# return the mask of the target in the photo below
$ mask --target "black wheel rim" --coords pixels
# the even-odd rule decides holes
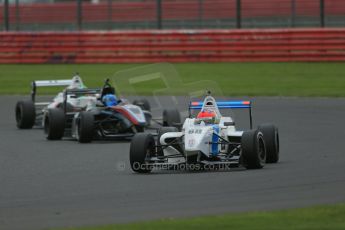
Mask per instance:
[[[154,144],[152,143],[151,142],[146,150],[146,153],[144,161],[144,164],[147,171],[151,171],[152,169],[152,165],[150,165],[151,161],[151,158],[154,154]]]
[[[80,124],[80,118],[76,123],[76,139],[79,140],[80,140],[81,127]]]
[[[146,150],[145,161],[145,163],[149,163],[151,158],[154,154],[154,144],[152,143],[151,142]]]
[[[258,140],[258,155],[261,162],[264,162],[265,160],[266,155],[264,143],[263,139],[260,137]]]

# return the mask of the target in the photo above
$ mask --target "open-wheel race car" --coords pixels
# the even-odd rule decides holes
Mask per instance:
[[[248,169],[258,169],[264,167],[265,163],[276,163],[279,159],[279,139],[277,127],[271,124],[265,124],[259,125],[257,129],[252,128],[251,101],[216,101],[210,94],[205,97],[204,101],[197,101],[191,102],[189,106],[190,116],[185,121],[180,132],[174,127],[162,127],[158,134],[157,141],[151,134],[145,133],[136,134],[133,138],[130,147],[130,164],[133,171],[140,173],[148,173],[154,168],[168,169],[175,168],[179,169],[183,168],[192,170],[197,169],[210,169],[222,166],[233,167],[243,166]],[[230,117],[222,116],[219,109],[249,109],[250,131],[240,131],[236,129],[234,120]],[[194,118],[190,113],[195,110],[199,111],[198,115]]]
[[[115,89],[111,85],[108,78],[103,87],[99,89],[77,90],[66,90],[64,94],[64,104],[68,104],[69,98],[73,96],[77,98],[81,98],[88,94],[99,94],[98,98],[90,98],[81,105],[85,108],[80,111],[72,111],[57,109],[49,109],[44,119],[44,128],[47,140],[58,140],[64,137],[74,138],[81,143],[87,143],[93,140],[112,140],[120,138],[129,138],[138,133],[144,132],[145,128],[149,127],[152,121],[156,121],[151,115],[149,102],[145,99],[135,100],[133,104],[127,100],[116,96]],[[173,125],[180,122],[180,115],[175,116],[177,110],[168,110],[164,116],[166,121],[170,122],[166,125]]]
[[[34,127],[42,128],[44,124],[43,123],[43,118],[46,112],[50,109],[56,108],[63,109],[64,103],[63,92],[59,92],[53,99],[52,101],[46,102],[37,102],[37,89],[41,87],[57,87],[66,86],[66,89],[76,89],[80,90],[86,88],[78,74],[76,74],[72,79],[64,80],[45,80],[33,81],[31,84],[32,89],[31,94],[31,99],[27,100],[21,100],[17,102],[15,108],[15,112],[16,124],[19,129],[30,129]],[[78,100],[71,98],[68,104],[68,109],[77,108]]]

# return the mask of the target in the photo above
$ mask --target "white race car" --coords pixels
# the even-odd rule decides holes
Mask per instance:
[[[130,148],[130,164],[133,171],[140,173],[148,173],[154,168],[171,169],[169,168],[201,169],[225,167],[237,167],[241,165],[248,169],[258,169],[263,167],[266,163],[276,163],[279,159],[279,141],[278,130],[273,124],[265,124],[261,125],[256,129],[252,129],[251,101],[225,101],[217,102],[211,95],[207,95],[203,101],[191,102],[189,107],[190,115],[185,121],[181,132],[173,127],[162,127],[158,134],[156,142],[152,134],[144,133],[137,133],[132,140]],[[240,131],[236,129],[235,123],[231,117],[222,116],[219,109],[249,109],[251,131]],[[199,114],[195,117],[191,116],[191,110],[200,110]]]
[[[76,74],[72,79],[68,80],[47,80],[33,81],[32,84],[31,100],[21,100],[17,102],[15,109],[15,115],[17,127],[20,129],[30,129],[34,126],[40,127],[42,128],[44,124],[43,118],[48,109],[57,108],[63,108],[64,104],[64,92],[60,92],[54,97],[52,101],[48,102],[36,102],[37,87],[53,87],[66,86],[66,90],[78,89],[81,90],[86,89],[83,83],[81,78]],[[96,100],[97,95],[89,95],[85,97],[77,97],[69,96],[66,110],[76,110],[81,109],[85,107],[89,100],[93,99]]]

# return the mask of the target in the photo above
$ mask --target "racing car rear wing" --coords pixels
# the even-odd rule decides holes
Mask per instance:
[[[64,86],[68,86],[72,84],[73,82],[73,80],[69,79],[65,80],[44,80],[34,81],[31,83],[32,87],[31,98],[32,96],[32,101],[36,101],[35,100],[37,89],[37,87],[51,87]]]
[[[33,81],[33,85],[34,83],[36,87],[53,86],[67,86],[73,83],[74,82],[70,79],[66,80],[47,80]]]
[[[251,101],[216,101],[218,109],[248,109],[249,111],[250,127],[252,130],[252,118],[251,105]],[[197,110],[202,109],[204,101],[194,101],[189,103],[189,115],[191,115],[191,111],[193,110]]]
[[[64,111],[66,114],[67,110],[67,105],[68,95],[93,95],[100,94],[102,90],[103,89],[97,88],[89,88],[87,89],[67,89],[65,90],[63,95],[64,105]]]
[[[220,109],[228,109],[245,108],[251,108],[251,101],[219,101],[215,103],[217,103],[217,107]],[[190,104],[189,108],[192,109],[201,109],[203,106],[203,102],[201,101],[193,101],[195,102],[190,102]]]

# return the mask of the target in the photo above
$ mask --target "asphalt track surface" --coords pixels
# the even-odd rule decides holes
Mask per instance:
[[[94,142],[90,144],[80,144],[71,140],[55,141],[51,142],[44,139],[42,130],[18,130],[15,126],[13,106],[19,97],[13,96],[1,96],[0,101],[1,106],[0,121],[0,229],[45,229],[54,227],[83,226],[140,221],[163,218],[174,218],[247,211],[281,209],[331,203],[345,202],[345,99],[271,98],[253,98],[255,103],[253,112],[255,124],[272,121],[279,126],[281,149],[281,161],[277,164],[270,164],[261,170],[234,170],[218,172],[196,172],[155,171],[148,175],[134,174],[128,166],[129,143],[125,141],[111,142]],[[245,116],[239,115],[238,120],[243,120]],[[180,98],[184,103],[188,101]],[[181,108],[187,105],[182,103]]]

